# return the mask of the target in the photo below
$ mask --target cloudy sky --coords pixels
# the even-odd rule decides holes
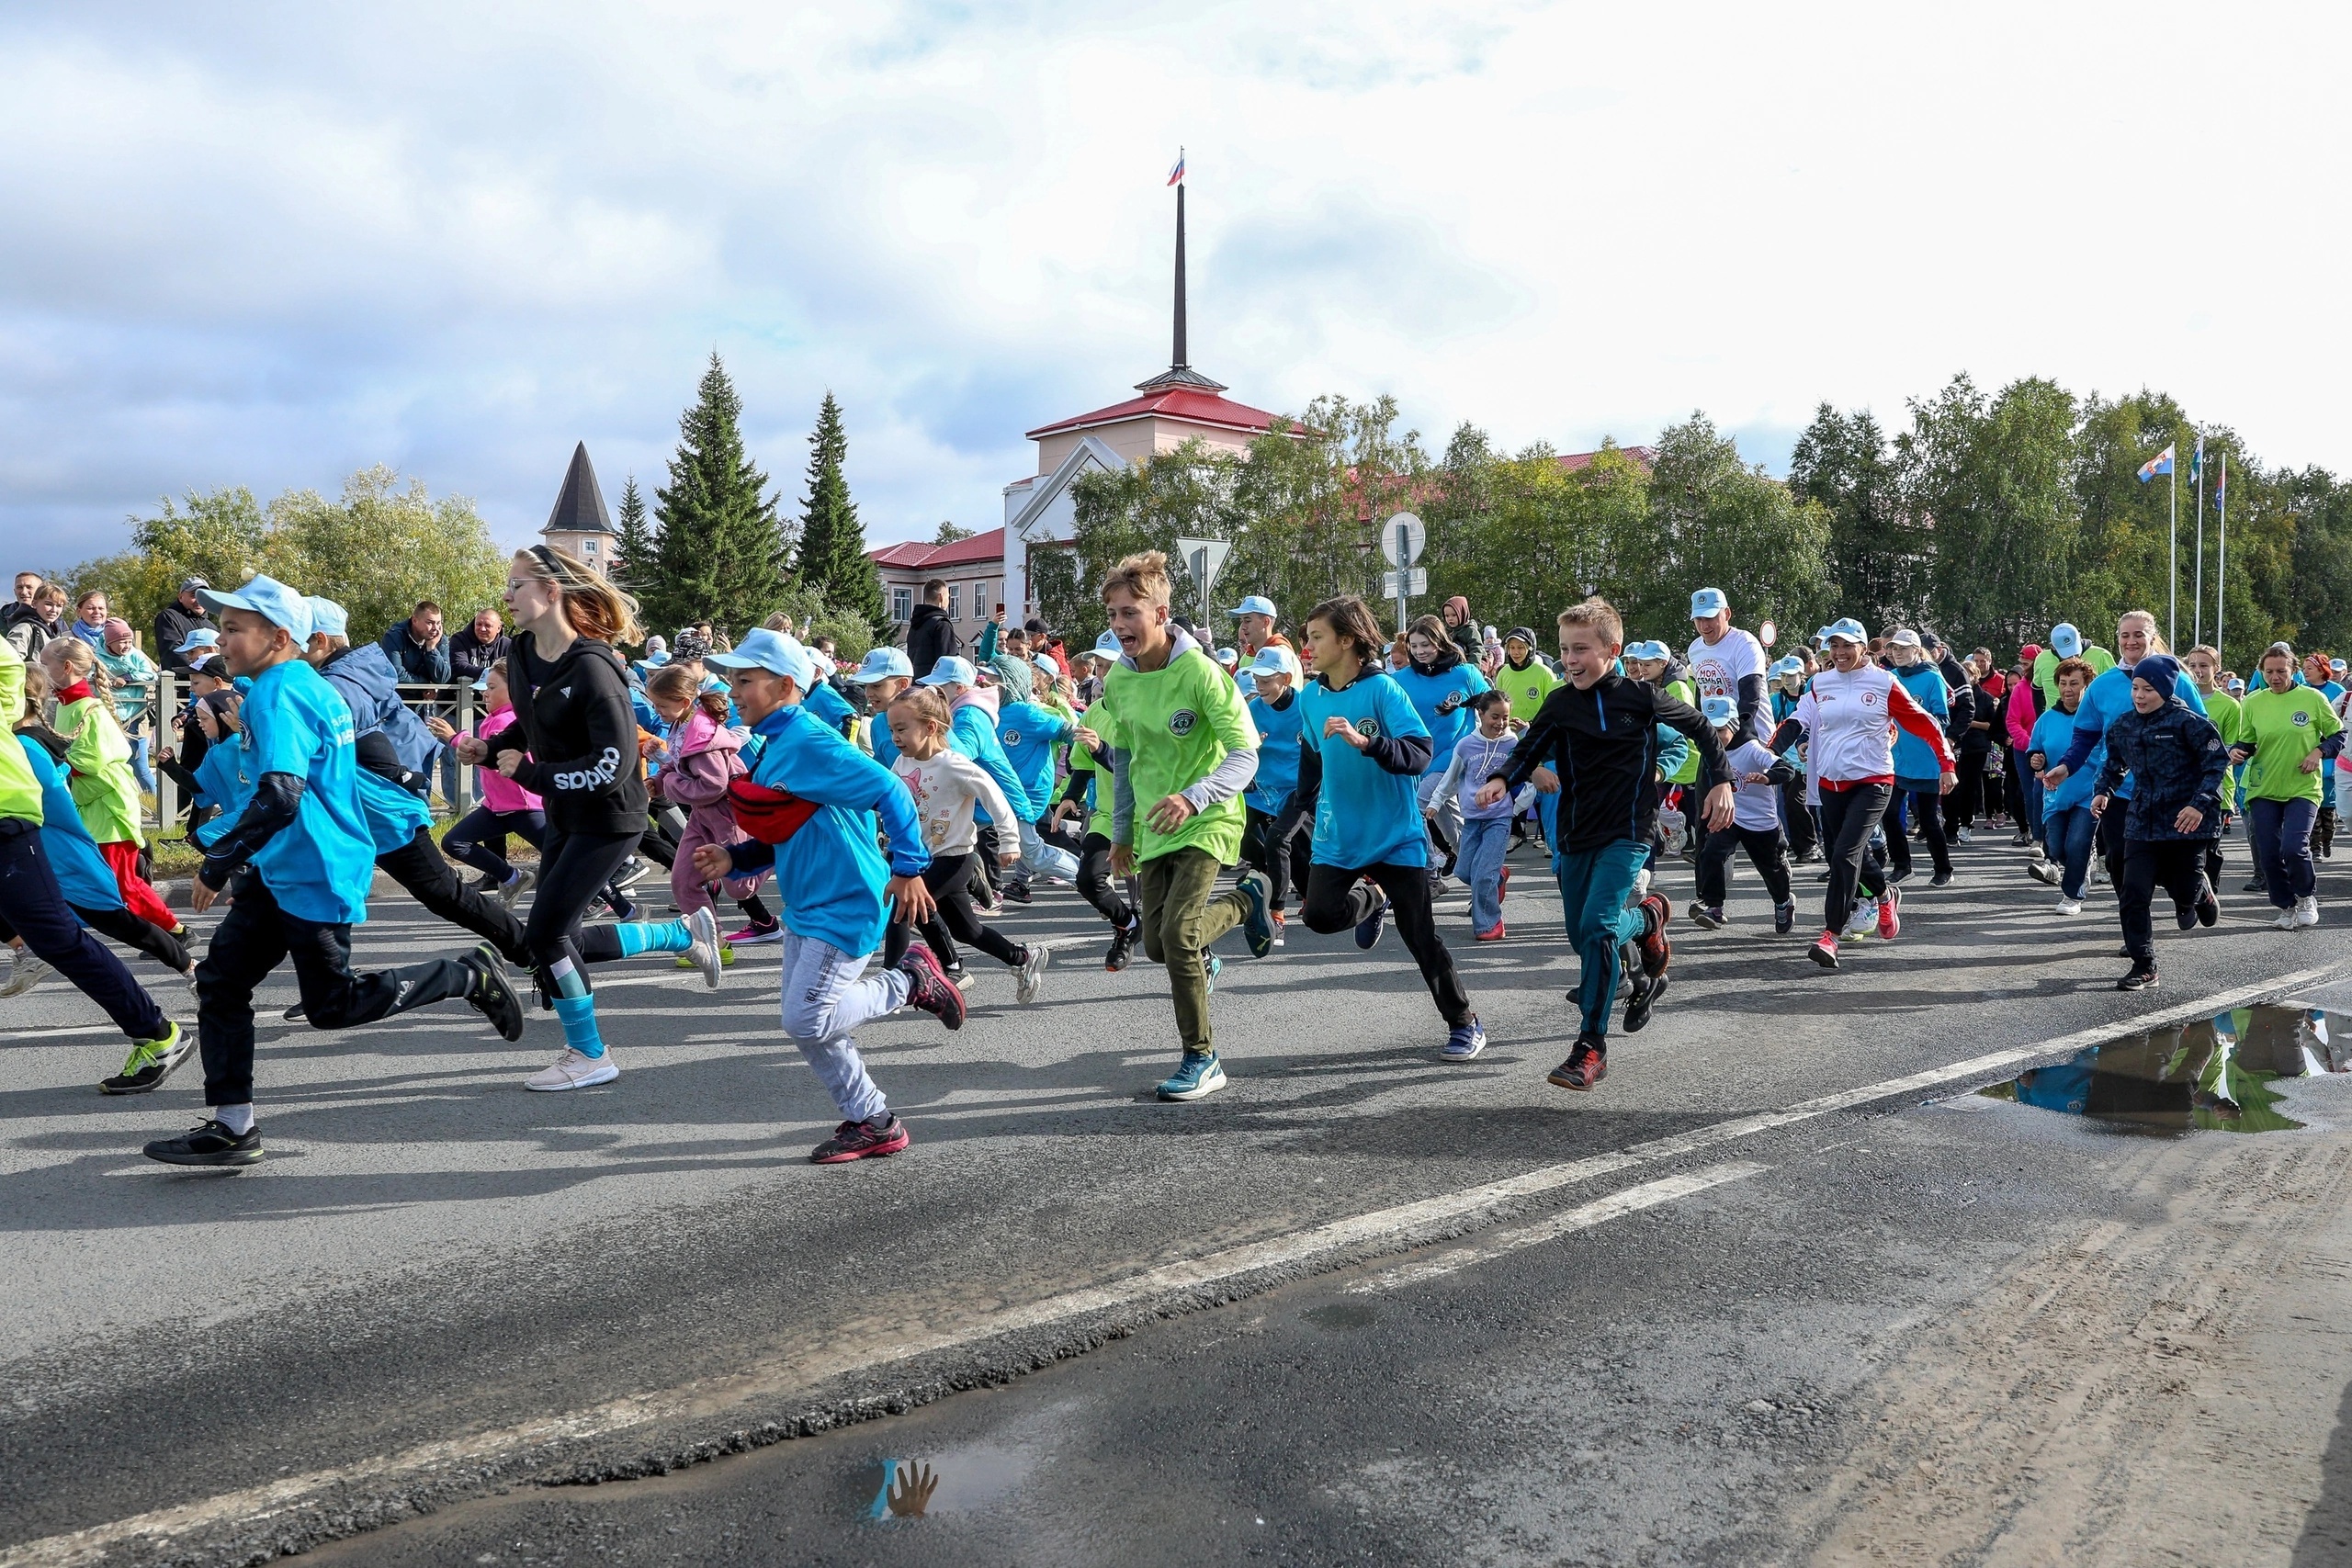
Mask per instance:
[[[2345,14],[2322,6],[1379,4],[673,5],[16,4],[0,10],[0,531],[17,559],[53,565],[120,546],[125,513],[189,489],[320,487],[379,460],[475,499],[505,540],[541,524],[574,439],[586,439],[611,497],[632,470],[651,487],[704,360],[715,347],[740,383],[753,451],[793,502],[816,403],[830,388],[848,411],[853,488],[876,541],[1001,521],[1001,487],[1035,468],[1023,430],[1110,401],[1167,361],[1170,160],[1190,150],[1193,362],[1261,407],[1294,411],[1317,392],[1393,393],[1434,447],[1464,419],[1509,444],[1636,442],[1699,407],[1774,468],[1820,400],[1903,419],[1903,402],[1964,369],[1984,384],[2041,373],[2081,391],[2168,388],[2199,418],[2234,424],[2267,462],[2352,468],[2352,418],[2336,395],[2346,357]]]

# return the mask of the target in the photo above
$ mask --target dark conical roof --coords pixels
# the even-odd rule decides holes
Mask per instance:
[[[611,534],[615,531],[583,441],[576,446],[560,493],[543,533],[565,532]]]

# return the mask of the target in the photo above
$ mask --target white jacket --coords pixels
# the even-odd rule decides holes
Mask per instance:
[[[1808,771],[1826,787],[1894,779],[1893,738],[1897,726],[1929,744],[1944,772],[1954,767],[1951,749],[1936,718],[1916,702],[1891,671],[1871,662],[1848,673],[1827,665],[1818,671],[1791,717],[1806,731]]]
[[[919,762],[901,754],[891,766],[913,797],[928,849],[933,856],[966,854],[977,848],[976,806],[987,811],[992,821],[1001,824],[1019,820],[999,785],[977,762],[956,751],[944,749],[930,759]]]

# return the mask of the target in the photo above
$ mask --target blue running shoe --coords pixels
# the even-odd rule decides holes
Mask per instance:
[[[1166,1101],[1188,1101],[1203,1098],[1226,1087],[1227,1080],[1216,1054],[1186,1051],[1176,1073],[1157,1086],[1158,1099]]]
[[[1205,988],[1209,994],[1214,994],[1216,981],[1221,973],[1222,965],[1221,960],[1216,953],[1204,954]]]
[[[1464,1062],[1473,1059],[1482,1052],[1487,1043],[1481,1021],[1475,1016],[1463,1025],[1453,1028],[1442,1050],[1442,1056],[1445,1061]]]
[[[1238,891],[1244,902],[1243,929],[1248,947],[1253,958],[1266,957],[1275,943],[1276,931],[1271,912],[1271,880],[1263,872],[1252,869],[1244,872],[1238,881]]]
[[[1355,944],[1362,950],[1370,950],[1377,944],[1384,931],[1390,908],[1389,900],[1384,893],[1379,896],[1379,901],[1369,914],[1354,927]]]

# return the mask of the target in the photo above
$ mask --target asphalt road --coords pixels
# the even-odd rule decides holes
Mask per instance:
[[[1618,1042],[1600,1091],[1571,1096],[1544,1083],[1574,1029],[1556,906],[1523,856],[1508,942],[1472,945],[1461,899],[1443,920],[1494,1043],[1472,1065],[1439,1063],[1442,1029],[1394,936],[1374,954],[1300,932],[1266,962],[1229,953],[1216,1007],[1233,1088],[1191,1107],[1148,1099],[1175,1050],[1159,971],[1102,972],[1098,925],[1062,890],[1005,923],[1067,940],[1039,1006],[1014,1009],[1008,976],[983,972],[961,1034],[906,1014],[863,1039],[916,1145],[897,1160],[820,1170],[801,1162],[833,1118],[806,1067],[775,1036],[773,951],[750,950],[716,997],[650,960],[599,973],[620,1081],[565,1097],[519,1089],[557,1042],[549,1019],[517,1050],[452,1009],[336,1036],[267,1025],[259,1100],[270,1162],[235,1177],[163,1170],[136,1149],[197,1112],[194,1067],[144,1100],[93,1093],[120,1053],[82,999],[55,984],[4,1005],[9,1117],[0,1181],[13,1269],[0,1334],[0,1562],[240,1562],[305,1548],[347,1562],[1320,1562],[2199,1561],[2196,1530],[2228,1521],[2232,1561],[2340,1562],[2352,1549],[2338,1411],[2352,1373],[2335,1302],[2352,1239],[2335,1235],[2352,1149],[2340,1078],[2290,1086],[2301,1132],[2150,1139],[1969,1093],[2141,1020],[2280,992],[2334,1006],[2344,928],[2281,935],[2231,876],[2218,930],[2162,939],[2163,987],[2119,995],[2112,918],[2059,919],[2015,851],[1967,849],[1954,886],[1913,894],[1900,943],[1856,943],[1839,974],[1815,971],[1742,874],[1729,931],[1679,932],[1675,987],[1648,1032]],[[376,962],[454,947],[453,934],[390,901],[358,944]],[[914,1483],[922,1517],[891,1513],[885,1465]],[[2146,1505],[2201,1486],[2228,1506]]]

